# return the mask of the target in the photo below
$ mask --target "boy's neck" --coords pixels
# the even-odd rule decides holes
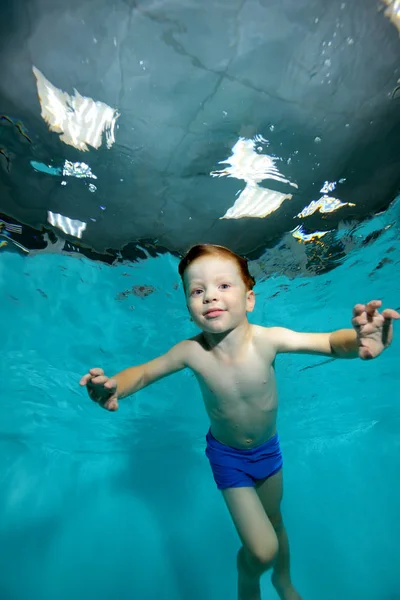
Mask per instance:
[[[208,349],[222,358],[234,358],[240,353],[250,340],[252,337],[252,325],[248,322],[247,317],[239,326],[232,330],[219,334],[213,334],[203,331],[202,335]]]

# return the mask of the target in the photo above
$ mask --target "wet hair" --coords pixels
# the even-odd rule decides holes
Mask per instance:
[[[255,284],[255,279],[249,274],[248,263],[246,259],[238,255],[226,247],[212,244],[199,244],[190,248],[179,264],[178,270],[184,285],[184,274],[189,265],[199,258],[206,256],[214,256],[233,260],[237,265],[243,281],[247,289],[248,290],[252,290]]]

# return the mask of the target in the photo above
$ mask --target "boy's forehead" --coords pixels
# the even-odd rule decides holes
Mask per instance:
[[[191,263],[184,273],[188,281],[198,278],[202,278],[206,276],[231,275],[240,275],[238,266],[234,260],[227,258],[209,256],[201,257]]]

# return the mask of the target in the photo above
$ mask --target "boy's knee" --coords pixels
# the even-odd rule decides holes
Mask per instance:
[[[259,549],[252,555],[252,559],[256,566],[265,570],[271,567],[275,561],[278,550],[278,541],[274,539],[274,542]]]
[[[253,547],[251,550],[247,549],[246,556],[246,561],[251,570],[258,572],[262,572],[272,567],[278,551],[278,541],[276,537],[258,547]]]

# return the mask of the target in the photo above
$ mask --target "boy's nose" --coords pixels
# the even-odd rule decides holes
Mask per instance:
[[[206,290],[203,297],[204,298],[204,302],[209,303],[217,300],[217,294],[215,290]]]

